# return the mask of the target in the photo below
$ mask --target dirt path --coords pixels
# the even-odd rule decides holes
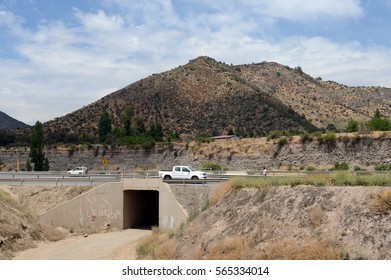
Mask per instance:
[[[79,236],[70,238],[56,242],[47,242],[39,244],[38,247],[18,253],[14,259],[19,260],[116,260],[135,259],[137,242],[142,238],[151,234],[151,230],[129,229],[123,231],[93,234],[87,237]]]

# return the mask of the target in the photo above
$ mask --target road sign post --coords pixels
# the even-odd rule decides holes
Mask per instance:
[[[109,160],[107,158],[103,158],[102,160],[103,168],[104,171],[107,171],[107,165],[109,164]]]

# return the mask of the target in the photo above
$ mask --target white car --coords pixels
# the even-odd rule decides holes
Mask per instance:
[[[194,168],[191,166],[174,166],[171,171],[159,171],[159,177],[163,178],[164,180],[177,179],[185,179],[200,180],[207,179],[207,175],[206,173],[202,171],[198,171]]]
[[[74,168],[73,169],[68,171],[67,173],[71,175],[81,175],[86,174],[88,169],[86,168],[88,167],[83,166],[79,166]]]

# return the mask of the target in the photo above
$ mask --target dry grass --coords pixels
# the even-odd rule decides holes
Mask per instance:
[[[308,218],[311,225],[312,226],[315,228],[319,227],[323,223],[324,223],[327,217],[322,208],[318,206],[310,210],[308,214]]]
[[[344,255],[342,250],[337,246],[335,242],[329,240],[312,238],[308,238],[299,244],[298,241],[291,238],[287,238],[280,240],[275,240],[265,246],[262,250],[257,249],[261,243],[259,243],[257,247],[248,236],[234,236],[221,240],[213,241],[206,245],[203,244],[195,247],[190,255],[192,259],[223,260],[235,260],[258,259],[283,260],[335,260],[342,259]]]
[[[193,226],[187,227],[185,229],[185,235],[186,235],[195,240],[197,238],[201,235],[203,234],[204,230],[201,226],[202,225],[196,224],[191,225]]]
[[[277,240],[265,246],[265,247],[261,252],[257,254],[256,259],[283,260],[337,260],[343,258],[343,253],[340,248],[338,248],[334,242],[327,240],[322,239],[308,238],[304,240],[302,244],[299,244],[290,238],[286,238],[282,240]]]
[[[153,228],[152,235],[145,238],[141,241],[137,247],[136,251],[138,259],[151,259],[156,260],[156,259],[160,260],[167,259],[175,259],[177,252],[177,247],[178,243],[173,239],[171,239],[169,234],[165,232],[161,232],[161,231],[158,227]]]
[[[230,181],[226,182],[225,182],[211,189],[209,195],[209,200],[211,204],[215,204],[219,202],[224,196],[232,190],[232,182]]]
[[[174,239],[167,239],[164,241],[161,238],[161,241],[163,241],[159,246],[157,246],[155,254],[156,254],[157,258],[158,259],[165,260],[165,259],[169,260],[172,259],[176,259],[177,252],[177,248],[178,244]],[[167,235],[164,236],[167,237]]]
[[[63,239],[67,236],[66,235],[65,233],[58,230],[52,226],[44,223],[41,223],[42,230],[43,234],[46,238],[48,240],[51,242],[58,241]]]
[[[238,260],[251,259],[252,257],[250,247],[246,238],[239,236],[234,236],[225,239],[211,242],[207,248],[205,253],[206,253],[203,257],[204,259],[215,260]]]
[[[391,209],[391,189],[387,189],[387,190],[382,191],[376,195],[375,194],[373,206],[375,212],[384,213],[389,213]]]

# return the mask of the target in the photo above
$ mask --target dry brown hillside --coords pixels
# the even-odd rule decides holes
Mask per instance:
[[[133,111],[133,120],[142,119],[147,128],[154,123],[161,123],[166,134],[179,133],[182,138],[193,138],[203,134],[215,135],[226,134],[231,130],[240,136],[264,135],[273,130],[287,130],[298,131],[325,128],[331,123],[338,128],[345,128],[349,119],[368,120],[378,108],[385,117],[391,117],[391,89],[376,87],[349,87],[329,81],[323,81],[319,78],[315,79],[303,72],[300,67],[294,69],[272,62],[237,66],[224,64],[208,57],[199,57],[184,65],[163,73],[151,75],[74,112],[43,124],[52,139],[64,140],[70,138],[77,139],[80,135],[85,134],[96,140],[98,121],[102,112],[107,111],[112,119],[114,128],[121,127],[121,117],[126,106],[131,106]]]
[[[391,117],[391,89],[382,87],[350,87],[331,81],[322,81],[321,78],[314,78],[304,73],[300,67],[294,69],[275,63],[268,63],[264,63],[238,66],[236,68],[240,73],[243,78],[257,86],[263,91],[275,97],[291,108],[296,112],[304,116],[315,126],[324,128],[331,124],[343,129],[350,118],[365,121],[372,117],[378,108],[383,115],[389,118]]]
[[[217,135],[226,133],[231,129],[237,134],[242,136],[253,135],[264,135],[273,129],[298,131],[315,129],[307,120],[277,99],[263,92],[257,87],[243,79],[233,67],[216,61],[207,57],[199,57],[185,65],[163,73],[153,75],[132,84],[118,91],[108,95],[94,103],[58,119],[45,123],[46,130],[53,135],[65,135],[69,134],[80,135],[84,133],[92,136],[96,136],[98,120],[103,111],[107,111],[112,119],[114,127],[121,127],[121,116],[125,107],[129,105],[133,108],[133,119],[142,118],[146,127],[157,122],[161,123],[166,134],[177,132],[183,137],[189,136],[193,138],[202,134],[208,134]]]
[[[301,259],[305,260],[326,259],[365,259],[382,260],[391,258],[391,247],[389,207],[379,203],[389,201],[390,187],[332,186],[318,187],[309,185],[283,186],[256,188],[249,187],[232,189],[227,193],[223,185],[211,190],[209,197],[212,204],[199,203],[200,215],[191,215],[190,221],[174,234],[160,234],[156,231],[153,236],[146,239],[139,244],[139,258],[171,259],[215,259],[219,260],[230,259],[283,259],[292,260]],[[183,190],[181,196],[187,195],[188,191]],[[153,250],[146,246],[155,246]]]

